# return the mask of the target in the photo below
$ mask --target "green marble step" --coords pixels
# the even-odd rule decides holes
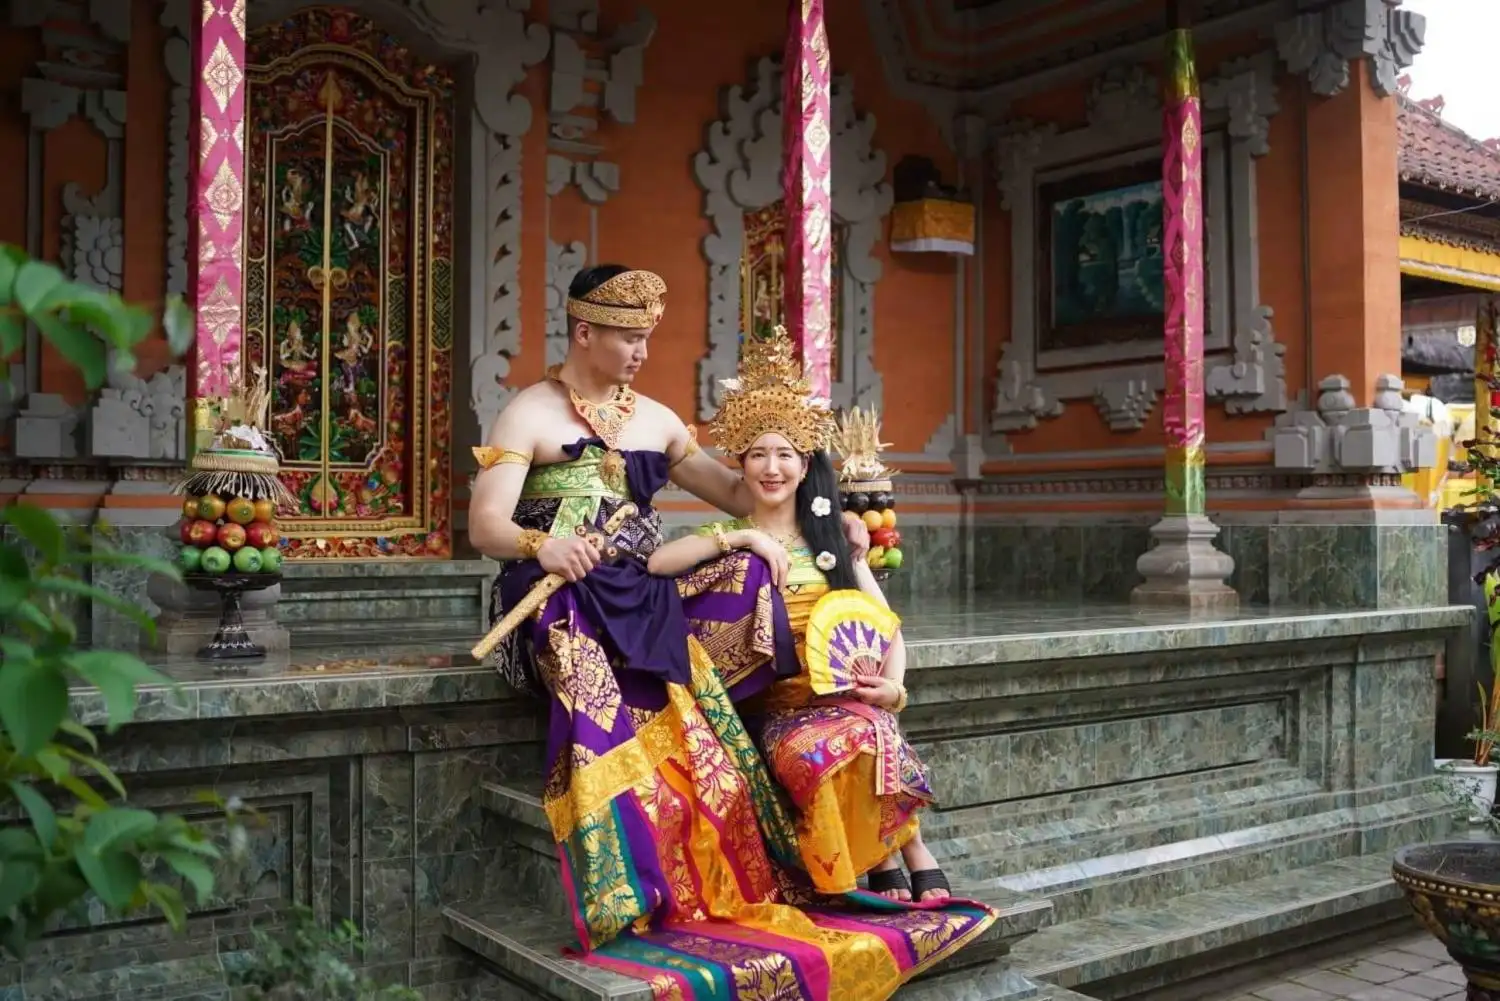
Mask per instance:
[[[1196,893],[1177,896],[1157,907],[1123,908],[1089,918],[1057,924],[1018,943],[1011,953],[1016,966],[1028,975],[1067,987],[1139,975],[1153,967],[1191,958],[1208,969],[1207,954],[1336,918],[1346,917],[1399,900],[1400,892],[1391,880],[1389,854],[1380,854],[1335,860]]]
[[[489,560],[294,561],[284,566],[281,596],[277,606],[277,621],[299,633],[344,625],[366,625],[372,621],[407,624],[417,627],[458,626],[477,635],[488,614],[488,589],[496,568]]]
[[[986,838],[1001,843],[1012,833],[1054,824],[1059,835],[1071,837],[1112,826],[1121,816],[1139,816],[1143,821],[1197,812],[1226,805],[1263,800],[1266,787],[1288,783],[1305,791],[1318,788],[1304,777],[1301,768],[1283,759],[1271,759],[1221,768],[1209,773],[1191,773],[1134,781],[1105,788],[1089,787],[1053,794],[970,807],[930,812],[923,817],[923,828],[929,837],[947,839],[972,838],[975,851],[982,850]]]
[[[564,948],[577,941],[568,918],[531,905],[506,902],[450,906],[443,909],[444,932],[454,941],[483,959],[510,979],[532,988],[540,1001],[652,1001],[652,992],[644,982],[590,967],[563,956]],[[1038,996],[1038,985],[1010,970],[1006,956],[1016,942],[1047,923],[1051,910],[1045,901],[1002,892],[983,899],[1001,913],[995,924],[961,952],[932,968],[895,995],[902,1001],[1022,1001]]]

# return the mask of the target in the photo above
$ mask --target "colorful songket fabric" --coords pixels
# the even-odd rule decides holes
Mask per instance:
[[[750,698],[797,664],[785,607],[764,564],[744,553],[726,557],[679,581],[648,575],[644,562],[662,538],[650,501],[667,480],[668,457],[658,452],[611,451],[596,439],[571,447],[566,462],[532,468],[514,519],[523,527],[565,535],[581,522],[600,527],[627,500],[641,512],[614,539],[623,558],[558,591],[533,621],[502,644],[496,664],[515,685],[545,694],[550,706],[544,803],[558,844],[564,886],[571,904],[583,962],[645,980],[659,1001],[875,1001],[985,932],[995,915],[979,904],[913,905],[858,892],[834,899],[816,896],[799,870],[796,826],[730,699],[729,689]],[[495,616],[519,600],[542,575],[535,561],[506,564],[497,582]]]

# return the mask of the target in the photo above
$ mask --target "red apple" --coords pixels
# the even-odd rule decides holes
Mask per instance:
[[[227,522],[217,528],[217,542],[219,546],[232,553],[242,547],[246,541],[246,531],[245,527],[234,522]]]
[[[197,517],[212,522],[219,520],[224,514],[226,506],[224,500],[216,495],[209,494],[199,498],[197,508]]]
[[[871,545],[877,547],[886,548],[890,548],[893,544],[890,540],[893,530],[881,527],[870,532]]]
[[[200,518],[189,525],[183,540],[189,544],[203,548],[213,545],[216,536],[217,528],[213,522]]]
[[[246,539],[249,546],[258,549],[262,549],[275,544],[276,534],[274,527],[265,521],[255,521],[246,526]]]
[[[184,518],[179,523],[179,536],[182,544],[191,544],[191,529],[196,518]]]
[[[260,522],[265,522],[269,523],[274,521],[276,510],[274,502],[269,499],[262,498],[253,502],[254,510],[254,520]]]
[[[254,505],[249,499],[242,497],[235,497],[227,503],[225,514],[230,521],[242,525],[247,525],[255,519],[255,510]]]

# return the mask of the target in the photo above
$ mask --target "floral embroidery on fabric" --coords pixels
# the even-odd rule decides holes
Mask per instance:
[[[606,735],[613,732],[621,703],[621,695],[608,655],[598,641],[576,630],[570,630],[565,623],[556,623],[549,629],[548,638],[552,657],[555,661],[555,674],[547,686],[569,712],[584,714]],[[548,658],[538,658],[540,666]]]

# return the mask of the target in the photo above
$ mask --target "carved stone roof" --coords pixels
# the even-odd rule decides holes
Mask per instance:
[[[1423,187],[1472,197],[1483,201],[1500,200],[1500,152],[1445,121],[1428,107],[1403,95],[1399,97],[1398,130],[1400,143],[1398,160],[1400,180]]]

